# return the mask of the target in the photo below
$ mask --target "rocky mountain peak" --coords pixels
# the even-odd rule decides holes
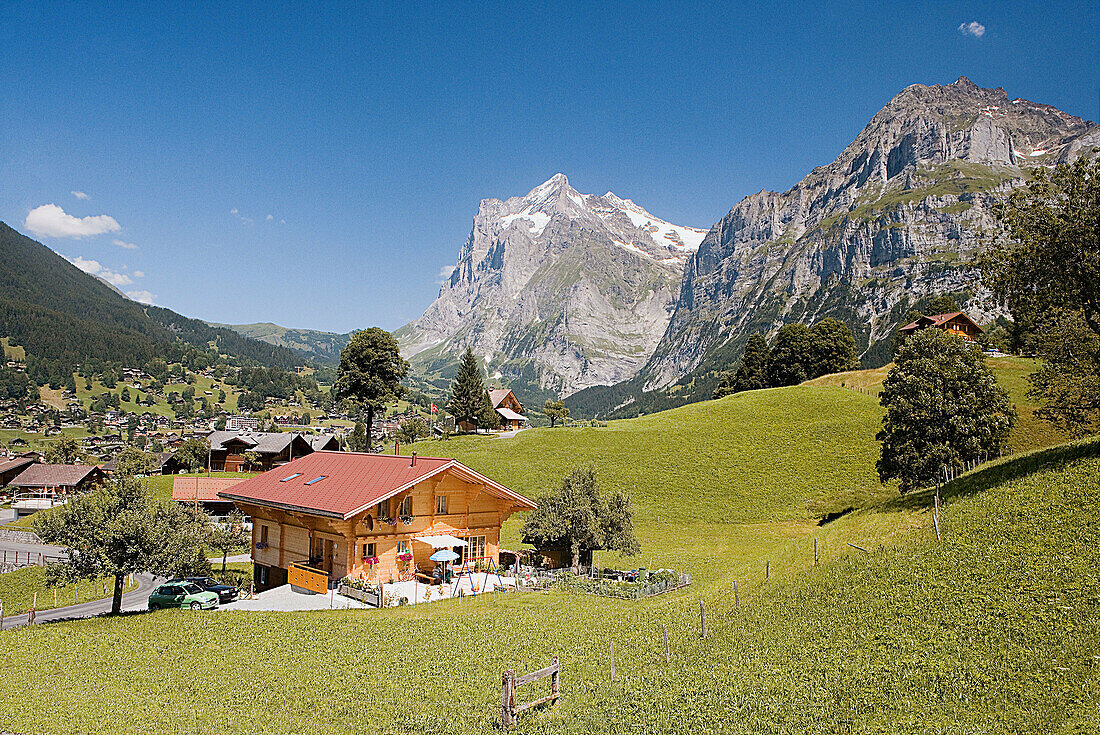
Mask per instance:
[[[423,373],[455,362],[466,346],[471,346],[493,376],[499,372],[502,380],[524,380],[532,389],[565,395],[591,385],[613,383],[631,376],[653,351],[674,309],[685,263],[705,236],[705,230],[671,224],[653,215],[634,202],[609,192],[603,196],[584,194],[574,189],[560,172],[520,197],[483,200],[451,277],[422,317],[397,332],[404,352]]]
[[[818,167],[783,194],[765,191],[742,199],[716,224],[687,265],[678,309],[652,359],[639,373],[646,390],[664,388],[718,359],[715,355],[736,354],[741,340],[754,331],[771,332],[786,322],[836,316],[853,326],[868,365],[884,362],[882,350],[898,321],[919,299],[946,293],[958,294],[974,316],[986,318],[972,271],[965,266],[983,248],[983,232],[993,228],[993,205],[1026,177],[1029,168],[1072,160],[1083,151],[1100,150],[1100,126],[1046,105],[1010,98],[1003,88],[984,89],[965,77],[947,85],[909,85],[890,100],[831,163]]]

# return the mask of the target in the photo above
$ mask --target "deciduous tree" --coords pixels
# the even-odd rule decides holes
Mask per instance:
[[[205,535],[205,519],[172,502],[153,502],[143,482],[130,476],[122,475],[92,492],[74,497],[65,505],[35,517],[35,530],[44,541],[66,548],[66,561],[47,566],[47,582],[54,586],[105,576],[115,580],[111,614],[120,613],[125,578],[130,573],[149,572],[171,576],[209,573],[210,568],[200,547]]]
[[[366,414],[366,434],[369,440],[375,413],[403,396],[408,390],[399,382],[408,375],[409,364],[401,356],[396,339],[388,332],[378,327],[372,327],[355,333],[342,351],[336,380],[334,388],[337,398],[350,398],[361,406]]]
[[[1013,192],[1004,206],[998,209],[998,217],[1003,226],[1003,236],[990,244],[982,265],[983,282],[1010,311],[1018,323],[1061,307],[1080,311],[1084,321],[1093,332],[1100,335],[1100,156],[1090,159],[1083,155],[1072,164],[1060,164],[1051,172],[1038,167],[1030,184]]]
[[[356,421],[352,431],[348,436],[347,441],[347,447],[350,451],[357,452],[362,452],[367,450],[368,444],[365,427],[362,421]]]
[[[594,467],[574,468],[565,478],[556,492],[537,498],[537,509],[529,514],[523,528],[523,541],[539,548],[560,548],[569,550],[574,571],[578,569],[582,558],[597,550],[615,550],[627,555],[636,555],[641,549],[634,534],[632,522],[632,507],[629,499],[620,489],[604,496],[598,491]]]
[[[850,328],[845,323],[833,318],[826,318],[814,324],[811,329],[812,365],[810,378],[828,374],[856,369],[860,366],[855,340]]]
[[[209,546],[223,553],[222,566],[221,572],[226,572],[227,556],[235,551],[247,549],[251,542],[251,535],[245,524],[245,516],[239,509],[235,508],[221,521],[213,523],[208,540]]]
[[[180,464],[189,468],[193,474],[199,467],[207,465],[210,453],[210,446],[208,440],[204,438],[192,438],[184,440],[173,456]]]
[[[565,421],[569,415],[569,410],[565,405],[564,401],[560,400],[547,399],[544,405],[544,415],[551,421],[551,429],[555,426],[557,421]]]
[[[932,484],[941,476],[944,467],[959,468],[967,461],[998,454],[1006,441],[1016,416],[1005,390],[998,385],[980,350],[960,337],[935,329],[924,329],[907,339],[899,349],[894,366],[885,378],[880,403],[887,411],[877,438],[881,443],[881,454],[876,466],[881,480],[899,479],[902,493]]]
[[[45,463],[52,464],[73,464],[78,459],[82,458],[83,454],[75,439],[71,437],[62,437],[45,447],[44,456]]]
[[[813,340],[810,328],[801,323],[789,323],[780,328],[771,347],[768,365],[768,383],[773,387],[786,386],[800,383],[812,377],[813,365]]]

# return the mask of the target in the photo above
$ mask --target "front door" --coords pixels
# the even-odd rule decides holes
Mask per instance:
[[[323,550],[322,569],[326,572],[331,574],[333,570],[333,562],[335,551],[335,544],[333,541],[325,539]]]

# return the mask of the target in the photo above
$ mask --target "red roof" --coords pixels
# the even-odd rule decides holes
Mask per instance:
[[[173,479],[172,500],[180,502],[225,502],[224,498],[217,497],[219,492],[233,487],[243,482],[242,478],[186,477],[177,477]]]
[[[312,514],[347,519],[439,473],[450,471],[469,481],[484,484],[487,492],[497,497],[511,500],[524,509],[535,509],[533,502],[452,459],[423,457],[416,458],[414,466],[410,457],[403,456],[327,451],[318,451],[239,483],[230,490],[220,492],[219,497],[286,509],[307,511]]]

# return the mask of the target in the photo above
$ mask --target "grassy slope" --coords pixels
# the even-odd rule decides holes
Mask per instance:
[[[1029,388],[1027,377],[1039,368],[1039,360],[1011,357],[1000,357],[987,360],[998,381],[1009,393],[1010,397],[1018,412],[1018,421],[1009,442],[1009,449],[1014,452],[1028,451],[1070,440],[1069,435],[1035,416],[1036,404],[1026,395]],[[841,387],[875,395],[881,390],[882,383],[891,365],[880,368],[831,374],[809,381],[804,385]]]
[[[945,543],[935,546],[925,497],[900,499],[878,487],[872,470],[880,412],[874,396],[836,388],[803,386],[744,394],[599,428],[534,430],[509,440],[468,437],[417,446],[422,454],[451,454],[522,492],[535,494],[554,485],[569,466],[592,461],[605,486],[621,486],[634,496],[645,567],[672,566],[693,573],[692,587],[638,604],[569,595],[500,595],[397,611],[194,615],[176,612],[49,626],[0,636],[12,668],[28,674],[0,697],[0,726],[27,732],[135,732],[153,729],[165,707],[189,707],[196,732],[223,731],[226,711],[233,715],[228,732],[352,731],[467,732],[488,730],[498,710],[500,669],[534,670],[555,653],[563,659],[563,701],[556,711],[523,719],[520,732],[608,732],[615,725],[669,731],[895,731],[936,729],[933,723],[960,723],[994,732],[1056,730],[1066,717],[1086,717],[1081,697],[1095,689],[1096,631],[1085,623],[1097,614],[1096,568],[1077,562],[1100,544],[1096,461],[1030,478],[951,502],[944,511]],[[70,719],[52,717],[47,703],[58,687],[66,687]],[[664,665],[659,639],[660,623],[668,623],[675,656]],[[701,642],[697,633],[699,599],[707,603],[711,637]],[[821,528],[814,522],[823,512],[850,506],[857,510]],[[619,678],[607,683],[607,646],[615,640]],[[990,481],[978,472],[958,482],[970,494]],[[730,617],[732,581],[739,580],[743,607]],[[820,540],[822,566],[812,569],[812,537]],[[772,563],[772,583],[762,583],[765,560]],[[518,518],[506,528],[506,538],[518,538]]]
[[[10,616],[26,612],[34,601],[37,592],[37,610],[48,610],[54,607],[54,590],[46,587],[43,567],[33,566],[23,568],[0,575],[0,600],[3,604],[4,616]],[[77,584],[78,601],[85,602],[106,597],[113,593],[113,579],[108,593],[104,595],[102,582],[84,581]],[[73,604],[73,584],[57,590],[58,607]]]

